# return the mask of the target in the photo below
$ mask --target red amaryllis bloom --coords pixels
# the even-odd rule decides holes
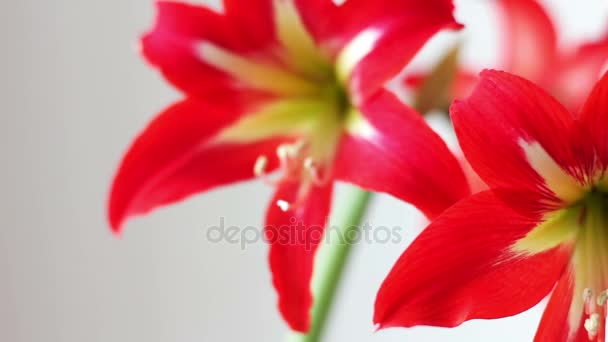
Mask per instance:
[[[500,60],[497,67],[530,80],[539,85],[556,97],[571,111],[577,112],[600,75],[603,68],[608,61],[608,34],[596,42],[587,42],[577,46],[561,47],[558,43],[558,36],[556,28],[547,12],[536,0],[499,0],[495,2],[499,16],[500,30],[502,34]],[[467,97],[470,94],[478,80],[477,73],[463,67],[456,72],[449,90],[449,100]],[[407,88],[418,87],[426,79],[424,74],[414,74],[404,78],[404,84]],[[445,105],[449,105],[449,101]]]
[[[491,189],[474,195],[459,202],[439,216],[412,244],[400,258],[386,279],[377,297],[374,320],[383,327],[425,325],[454,327],[466,320],[499,318],[520,313],[536,304],[554,289],[534,341],[604,341],[608,282],[608,74],[597,84],[579,113],[573,114],[542,90],[528,81],[502,72],[486,71],[481,74],[481,81],[469,98],[452,106],[451,113],[461,146],[470,163]]]
[[[270,262],[274,283],[279,295],[279,309],[293,330],[306,331],[309,327],[309,313],[312,301],[310,290],[314,253],[321,237],[307,233],[311,227],[324,227],[329,212],[333,183],[337,179],[368,189],[385,192],[414,204],[429,217],[436,215],[469,192],[462,171],[442,141],[416,113],[383,88],[383,83],[398,72],[430,37],[443,28],[459,28],[452,16],[451,0],[350,0],[339,6],[330,0],[224,0],[224,13],[215,12],[208,8],[171,2],[159,2],[156,25],[143,39],[143,54],[187,97],[159,114],[137,138],[124,158],[114,181],[109,202],[109,219],[114,230],[118,232],[126,218],[147,212],[212,188],[258,177],[277,188],[266,216],[267,235],[271,243]],[[305,227],[304,238],[293,236],[292,227]]]

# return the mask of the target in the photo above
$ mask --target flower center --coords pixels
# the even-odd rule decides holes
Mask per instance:
[[[274,0],[277,44],[254,55],[238,55],[209,43],[204,43],[200,49],[201,57],[208,63],[230,75],[239,86],[272,95],[266,100],[229,127],[218,133],[216,140],[220,143],[247,143],[274,138],[284,138],[290,142],[278,146],[276,153],[280,166],[280,176],[272,181],[266,173],[270,155],[260,155],[253,167],[254,173],[268,183],[275,185],[285,181],[301,181],[301,191],[294,202],[280,201],[279,206],[285,210],[296,207],[306,196],[311,186],[322,186],[330,180],[331,167],[340,138],[345,130],[350,131],[370,129],[361,115],[351,104],[343,68],[319,47],[306,29],[292,1]]]
[[[550,213],[545,220],[514,245],[513,249],[516,253],[531,254],[537,254],[559,246],[566,246],[571,247],[573,251],[571,259],[570,271],[574,280],[574,290],[569,316],[569,322],[572,332],[576,331],[583,316],[585,317],[584,326],[592,340],[605,334],[606,306],[608,283],[608,193],[599,185],[590,190],[584,198],[566,208]]]
[[[574,324],[581,313],[587,316],[584,326],[588,333],[590,339],[594,339],[599,333],[602,337],[605,333],[606,303],[608,284],[608,194],[598,189],[593,189],[581,203],[568,209],[576,212],[579,216],[579,229],[575,243],[575,247],[572,262],[574,272],[575,286],[574,293],[583,293],[583,297],[575,296],[572,303],[570,325]]]
[[[318,93],[308,97],[289,99],[285,108],[286,112],[278,112],[270,117],[266,128],[276,126],[278,135],[293,135],[296,141],[279,145],[276,150],[276,156],[279,162],[279,176],[273,180],[269,177],[266,170],[269,156],[263,155],[259,156],[254,166],[254,174],[268,184],[274,186],[278,186],[284,182],[300,182],[300,187],[294,201],[290,202],[284,199],[279,199],[276,204],[284,211],[297,208],[300,204],[304,202],[312,186],[325,186],[331,178],[331,167],[336,150],[350,106],[347,94],[339,84],[330,81],[325,84],[319,84]],[[245,130],[253,132],[259,132],[264,130],[262,117],[252,117],[251,126]],[[307,104],[305,108],[300,108],[297,104],[300,100]],[[302,120],[295,120],[297,116]],[[274,120],[277,124],[271,123]]]

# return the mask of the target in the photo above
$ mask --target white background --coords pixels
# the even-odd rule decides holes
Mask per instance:
[[[243,226],[260,224],[271,189],[256,182],[217,190],[129,223],[122,240],[110,235],[105,218],[105,204],[109,183],[120,157],[130,140],[158,110],[179,97],[137,54],[137,37],[153,23],[153,0],[1,0],[0,13],[0,187],[0,341],[22,342],[235,341],[281,341],[287,330],[274,308],[275,299],[266,265],[266,245],[259,243],[242,250],[238,245],[208,243],[205,228],[219,223],[219,217],[226,217],[226,224]],[[542,306],[516,317],[497,321],[474,321],[452,330],[430,328],[400,329],[372,333],[372,302],[378,286],[406,244],[361,244],[357,248],[335,311],[326,341],[530,341],[542,311]],[[458,18],[470,28],[458,36],[466,39],[465,55],[470,64],[492,62],[495,43],[494,18],[487,0],[460,0]],[[557,19],[566,42],[585,36],[596,37],[607,18],[608,6],[604,0],[556,1],[547,2]],[[410,241],[424,224],[422,217],[410,207],[384,195],[375,200],[369,219],[373,225],[406,226]],[[454,37],[440,38],[415,62],[420,65],[437,58],[440,46]],[[436,279],[449,284],[450,279]]]

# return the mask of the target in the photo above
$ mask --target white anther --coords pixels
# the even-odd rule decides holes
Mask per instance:
[[[304,160],[304,166],[307,170],[312,171],[310,170],[315,170],[316,172],[316,168],[314,162],[315,161],[311,158],[309,157]]]
[[[280,145],[277,149],[277,156],[282,160],[294,159],[301,155],[304,150],[307,146],[306,141],[300,140],[292,144],[284,144]]]
[[[317,185],[324,185],[327,183],[328,179],[328,175],[326,174],[322,176],[319,171],[319,170],[314,161],[312,158],[309,157],[304,160],[304,167],[308,173],[311,177],[313,182]]]
[[[277,149],[277,154],[278,158],[282,160],[286,160],[289,156],[289,147],[286,145],[280,145]]]
[[[289,210],[290,206],[289,202],[288,202],[284,200],[277,200],[276,204],[282,211],[287,212]]]
[[[313,182],[318,185],[322,184],[323,182],[319,174],[319,171],[314,162],[312,158],[309,157],[304,160],[304,167],[308,173],[311,177]]]
[[[264,175],[268,164],[268,159],[266,156],[262,155],[257,158],[257,159],[254,166],[254,174],[259,177]]]
[[[597,305],[602,306],[603,306],[606,304],[608,297],[608,290],[604,290],[598,295],[597,300]]]
[[[593,313],[589,318],[585,320],[584,325],[584,327],[587,331],[589,335],[590,339],[595,337],[597,334],[599,329],[600,321],[600,315],[596,313]]]
[[[302,140],[298,140],[293,146],[292,144],[292,152],[294,156],[296,156],[300,154],[305,148],[307,145],[306,141]]]
[[[584,312],[588,315],[590,315],[595,312],[594,295],[593,290],[589,288],[585,288],[583,292]]]
[[[585,288],[583,292],[583,300],[586,302],[592,299],[593,293],[592,289],[588,288]]]

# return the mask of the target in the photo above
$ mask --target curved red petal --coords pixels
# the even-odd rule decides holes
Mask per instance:
[[[463,27],[453,18],[453,4],[451,0],[385,0],[372,2],[365,0],[349,0],[339,8],[339,20],[342,24],[341,33],[344,43],[344,50],[349,49],[351,44],[364,46],[370,51],[362,56],[356,56],[355,60],[346,62],[353,65],[350,74],[350,88],[355,98],[362,100],[374,93],[385,82],[399,73],[403,68],[432,36],[442,29]]]
[[[581,46],[573,53],[563,58],[559,66],[560,72],[553,75],[556,79],[552,84],[552,91],[572,112],[577,113],[581,108],[586,98],[596,82],[601,77],[601,73],[608,64],[608,35],[596,42],[586,44]]]
[[[238,32],[240,44],[246,44],[248,49],[268,47],[275,39],[274,4],[274,0],[224,0],[223,3],[227,19],[230,23]]]
[[[342,26],[337,29],[345,35],[347,39],[351,39],[363,30],[373,27],[389,26],[394,24],[411,26],[411,20],[416,20],[421,23],[423,18],[428,20],[430,25],[433,23],[441,23],[450,24],[458,27],[453,16],[454,5],[452,0],[433,0],[429,1],[421,0],[380,0],[375,2],[371,2],[366,0],[348,0],[342,5],[338,9]],[[410,19],[410,23],[397,23],[404,19]]]
[[[454,327],[467,320],[501,318],[523,312],[536,304],[549,293],[567,265],[569,253],[559,248],[531,256],[525,256],[511,251],[511,246],[536,226],[539,220],[523,216],[508,207],[489,190],[472,196],[451,207],[426,228],[401,256],[383,283],[376,299],[374,322],[383,327],[426,325],[449,327]]]
[[[475,87],[479,81],[479,76],[475,73],[471,71],[463,69],[457,71],[452,87],[451,99],[461,99],[469,96],[473,91]]]
[[[516,189],[532,194],[550,209],[561,204],[562,200],[575,196],[578,188],[570,183],[584,182],[587,175],[581,174],[585,162],[574,151],[571,138],[573,133],[574,119],[573,115],[544,91],[530,82],[516,76],[501,72],[488,70],[481,73],[481,80],[471,96],[463,101],[457,101],[451,106],[450,111],[461,148],[474,169],[491,188],[507,188]],[[561,183],[565,178],[569,183]]]
[[[253,168],[257,157],[262,154],[272,156],[279,141],[269,140],[251,144],[241,145],[211,144],[210,140],[219,130],[239,117],[244,109],[233,103],[229,105],[212,104],[191,99],[187,99],[168,108],[152,121],[134,142],[124,157],[115,177],[110,194],[108,213],[112,228],[119,233],[122,224],[128,217],[145,213],[160,206],[178,201],[188,196],[216,186],[254,177]],[[270,160],[269,171],[276,166],[277,160]]]
[[[260,15],[269,9],[259,9],[252,13],[249,5],[236,6],[234,1],[227,1],[226,6],[229,11],[225,16],[205,7],[176,2],[160,1],[157,5],[157,16],[154,28],[142,38],[142,52],[149,62],[159,68],[165,77],[174,85],[186,93],[195,95],[214,96],[237,93],[241,90],[235,87],[235,83],[231,76],[209,64],[205,61],[200,51],[202,43],[209,42],[238,54],[260,49],[262,44],[268,45],[270,39],[274,39],[262,23],[273,26],[273,22],[268,14]],[[250,3],[266,7],[260,5],[269,1],[257,0]]]
[[[573,279],[570,272],[565,272],[557,284],[551,296],[540,323],[534,339],[535,342],[589,342],[588,335],[583,327],[584,317],[581,316],[580,325],[575,327],[576,331],[570,331],[573,329],[569,325],[569,317],[574,287]]]
[[[489,190],[488,186],[474,170],[468,161],[464,156],[460,154],[455,154],[463,170],[469,185],[470,185],[470,189],[473,194],[484,191]]]
[[[579,114],[579,118],[585,131],[592,140],[595,148],[595,155],[602,169],[608,168],[608,141],[607,137],[608,125],[608,72],[606,72],[600,81],[596,84]]]
[[[428,73],[418,72],[414,72],[407,75],[403,79],[402,84],[407,88],[411,88],[416,89],[421,86],[422,86],[424,82],[427,78],[429,76]]]
[[[501,0],[496,2],[500,10],[503,27],[504,43],[504,68],[508,71],[536,82],[541,82],[548,73],[555,72],[553,68],[557,59],[557,36],[555,28],[550,18],[543,7],[535,0]]]
[[[313,300],[311,292],[311,283],[315,253],[324,233],[330,209],[333,183],[320,187],[312,185],[307,194],[303,197],[301,184],[297,182],[289,182],[281,185],[274,196],[267,213],[265,231],[266,237],[270,244],[269,260],[274,286],[278,294],[278,307],[285,320],[294,331],[307,332],[310,326],[310,311]],[[278,200],[286,203],[298,203],[302,198],[305,199],[293,208],[285,211],[277,205]]]
[[[469,194],[469,188],[463,172],[457,160],[437,134],[430,129],[421,116],[412,109],[406,106],[392,93],[384,90],[372,97],[360,107],[364,118],[371,127],[370,135],[351,133],[345,135],[338,149],[335,166],[335,177],[373,191],[385,192],[413,204],[432,219],[454,203]]]
[[[332,41],[338,35],[339,25],[336,16],[338,7],[333,0],[293,0],[296,6],[304,24],[317,43],[321,45],[329,45],[326,47],[331,47]]]

